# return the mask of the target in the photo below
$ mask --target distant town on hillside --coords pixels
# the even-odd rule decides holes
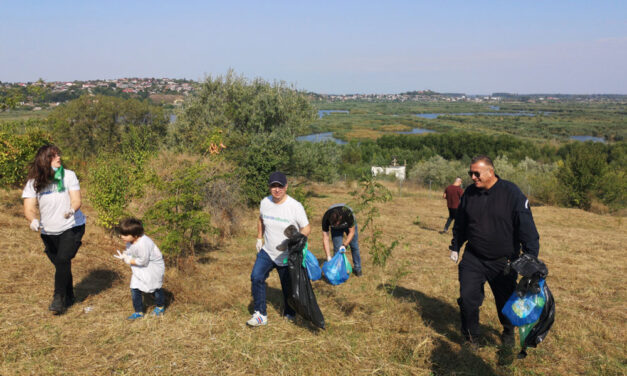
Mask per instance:
[[[109,95],[129,98],[148,99],[156,103],[176,106],[182,103],[185,97],[194,92],[201,83],[193,80],[164,78],[119,78],[110,79],[79,81],[53,81],[47,82],[42,79],[34,82],[0,82],[0,111],[16,108],[38,110],[54,107],[83,95]],[[359,101],[374,102],[436,102],[440,101],[457,102],[486,102],[490,103],[511,102],[546,103],[563,102],[616,102],[627,103],[627,95],[613,94],[535,94],[493,93],[489,95],[470,95],[462,93],[440,93],[429,90],[422,90],[391,94],[327,94],[306,92],[313,100],[333,102]]]

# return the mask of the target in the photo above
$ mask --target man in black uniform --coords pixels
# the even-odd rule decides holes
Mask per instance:
[[[345,252],[347,246],[350,246],[353,260],[353,272],[355,276],[362,276],[361,262],[359,250],[357,225],[353,210],[348,206],[344,204],[335,204],[330,207],[323,216],[322,221],[322,237],[323,246],[328,262],[331,258],[329,243],[329,231],[331,234],[331,238],[334,249],[334,254],[341,250]]]
[[[499,319],[504,329],[501,335],[502,345],[514,346],[514,328],[509,321],[501,312],[504,305],[516,288],[517,273],[507,265],[519,256],[521,245],[523,252],[537,257],[539,250],[539,236],[534,223],[528,200],[516,185],[511,182],[501,179],[495,174],[493,163],[489,157],[481,155],[472,159],[469,172],[474,184],[467,187],[461,199],[456,216],[450,250],[450,258],[456,262],[462,245],[467,242],[464,254],[459,266],[460,297],[458,301],[461,315],[461,329],[466,341],[472,345],[479,345],[479,309],[484,298],[484,283],[488,282],[494,296]]]

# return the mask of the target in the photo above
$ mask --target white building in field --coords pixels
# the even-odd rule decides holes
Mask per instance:
[[[396,179],[401,180],[405,180],[406,174],[406,168],[405,164],[400,167],[397,163],[396,158],[394,158],[391,165],[386,167],[374,166],[371,167],[372,176],[376,176],[381,174],[388,175],[395,175]]]

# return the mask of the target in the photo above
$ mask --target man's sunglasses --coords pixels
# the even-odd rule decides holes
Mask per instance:
[[[273,184],[269,187],[272,188],[284,188],[284,186],[280,184]]]
[[[473,175],[478,178],[480,177],[480,172],[476,171],[468,171],[468,174],[472,179]]]

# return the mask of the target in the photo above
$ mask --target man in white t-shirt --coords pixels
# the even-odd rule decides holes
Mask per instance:
[[[283,316],[290,321],[294,318],[295,312],[288,304],[288,294],[291,289],[291,282],[289,274],[287,258],[287,250],[279,251],[279,246],[288,240],[283,231],[289,226],[294,225],[303,235],[308,236],[311,230],[304,208],[299,202],[287,195],[287,177],[282,172],[274,172],[270,175],[268,183],[271,195],[264,198],[260,204],[260,214],[258,221],[257,241],[256,245],[257,257],[251,275],[251,287],[254,304],[254,314],[247,324],[251,326],[267,325],[266,296],[266,281],[271,270],[276,268],[280,278],[284,299],[284,309]]]

